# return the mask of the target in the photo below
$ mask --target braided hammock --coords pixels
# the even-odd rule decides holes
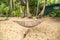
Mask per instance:
[[[41,23],[41,19],[37,19],[37,20],[25,21],[13,21],[15,22],[22,26],[30,28],[36,26]],[[44,12],[46,5],[46,0],[44,0],[44,5],[42,10],[39,15],[43,15],[44,13]]]

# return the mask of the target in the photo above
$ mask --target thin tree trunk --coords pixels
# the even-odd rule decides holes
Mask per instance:
[[[19,16],[24,17],[24,13],[22,9],[22,5],[21,0],[20,1],[20,13],[21,15]]]
[[[27,17],[31,17],[31,16],[29,8],[29,4],[28,0],[26,0],[26,4],[27,12]]]
[[[10,10],[9,15],[12,16],[11,14],[13,7],[12,3],[13,5],[13,0],[10,0]]]
[[[38,12],[39,8],[38,10],[39,7],[39,4],[40,0],[37,0],[37,8],[36,17],[37,17]]]
[[[46,5],[46,1],[48,0],[44,0],[44,5],[42,10],[40,14],[39,15],[41,18],[44,14],[45,9]]]
[[[10,0],[10,8],[12,11],[13,5],[12,7],[13,1],[14,0]]]
[[[13,1],[13,7],[15,11],[15,1]]]

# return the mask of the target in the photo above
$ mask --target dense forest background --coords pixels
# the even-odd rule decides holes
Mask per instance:
[[[33,16],[33,17],[36,17],[36,15],[39,15],[40,12],[41,12],[42,9],[43,9],[43,6],[44,6],[44,0],[0,0],[0,17],[10,17],[11,16],[11,17],[13,16],[13,17],[20,17],[22,15],[23,16],[27,15],[27,12],[30,13],[29,15]],[[46,8],[45,8],[45,11],[44,14],[45,16],[50,16],[50,17],[60,17],[60,0],[45,0],[46,1]],[[28,4],[29,3],[29,10],[28,9],[26,9],[26,4]],[[22,13],[24,13],[24,14],[21,14],[21,9],[22,9]],[[28,3],[25,2],[28,1]],[[26,10],[28,10],[26,11]],[[29,12],[28,11],[29,11]]]

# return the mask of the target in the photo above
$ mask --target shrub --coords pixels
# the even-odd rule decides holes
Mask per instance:
[[[48,15],[51,17],[55,17],[56,15],[56,13],[54,12],[52,12]]]
[[[49,16],[54,17],[60,17],[60,10],[54,10],[53,12],[49,13]]]

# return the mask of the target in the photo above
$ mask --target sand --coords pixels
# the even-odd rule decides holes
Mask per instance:
[[[48,17],[42,18],[42,22],[38,25],[32,28],[30,28],[24,27],[18,24],[19,23],[12,22],[15,21],[27,20],[31,20],[26,18],[25,19],[14,17],[10,17],[9,20],[1,21],[0,22],[0,40],[60,40],[60,18],[54,18]],[[24,36],[24,35],[27,31],[28,30],[29,30],[25,37]],[[0,19],[4,19],[2,18],[0,18]]]

